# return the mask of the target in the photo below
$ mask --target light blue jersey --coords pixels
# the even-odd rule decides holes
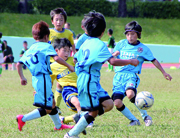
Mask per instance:
[[[98,76],[100,76],[100,71],[103,63],[108,60],[112,57],[112,55],[109,51],[105,43],[103,42],[98,38],[89,37],[83,44],[79,50],[75,55],[74,58],[77,59],[78,62],[76,63],[75,70],[77,75],[82,72],[86,72],[93,75]]]
[[[35,76],[39,74],[39,73],[48,74],[52,74],[52,72],[50,66],[50,56],[54,56],[57,55],[57,54],[52,45],[48,43],[44,42],[36,42],[28,49],[22,57],[21,56],[20,62],[23,62],[29,69],[32,75]]]
[[[121,66],[116,66],[115,68],[115,72],[129,72],[136,73],[140,74],[141,72],[142,65],[144,61],[153,61],[155,59],[152,53],[149,48],[140,42],[138,40],[138,44],[137,45],[133,45],[129,44],[127,39],[124,39],[117,43],[115,47],[113,52],[118,51],[120,52],[120,55],[117,56],[118,59],[133,59],[137,58],[139,61],[139,65],[135,67],[136,66],[131,65]]]
[[[100,82],[100,71],[102,66],[105,61],[109,60],[112,56],[112,55],[109,51],[105,43],[100,40],[99,38],[95,38],[89,37],[81,46],[81,47],[77,53],[75,54],[75,58],[78,62],[76,64],[75,69],[76,73],[78,76],[77,83],[78,93],[78,97],[82,111],[92,111],[99,110],[99,105],[105,100],[110,99],[109,95],[108,94],[101,86],[99,80]]]
[[[83,34],[79,37],[77,42],[75,46],[75,49],[78,51],[83,43],[86,41],[87,38],[88,40],[89,36],[85,33]]]

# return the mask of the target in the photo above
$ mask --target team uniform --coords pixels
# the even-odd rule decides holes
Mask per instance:
[[[85,33],[83,34],[79,37],[77,42],[75,46],[75,49],[78,51],[83,43],[86,42],[84,41],[90,37]]]
[[[112,35],[111,37],[109,37],[107,44],[109,45],[108,48],[108,50],[111,52],[109,53],[113,53],[113,51],[115,44],[115,39]]]
[[[75,67],[75,71],[78,76],[77,83],[78,93],[78,97],[82,111],[94,111],[99,110],[100,104],[104,101],[110,98],[107,92],[101,87],[100,82],[100,71],[102,66],[105,61],[109,60],[112,56],[112,55],[109,51],[105,43],[100,40],[99,38],[89,37],[81,46],[81,47],[77,53],[75,55],[75,59],[79,62],[77,62]]]
[[[42,42],[36,42],[24,53],[19,62],[25,64],[28,68],[30,71],[32,75],[32,84],[36,92],[35,96],[34,97],[34,101],[33,105],[39,107],[43,107],[43,108],[51,110],[52,109],[53,99],[53,93],[51,89],[52,86],[50,74],[52,74],[52,72],[50,66],[50,57],[52,56],[56,56],[57,54],[53,47],[53,46],[48,43]]]
[[[75,112],[77,112],[77,110],[73,104],[71,104],[70,99],[73,97],[71,96],[76,96],[78,95],[77,86],[77,76],[75,72],[71,72],[67,67],[56,62],[53,62],[50,67],[51,67],[52,73],[51,77],[52,81],[52,82],[56,79],[61,86],[63,87],[62,96],[64,101],[69,109]],[[69,65],[74,66],[75,66],[75,65],[73,61],[73,57],[68,57],[68,59],[66,61]]]
[[[70,30],[63,28],[62,27],[62,31],[59,31],[54,28],[49,28],[50,31],[49,40],[51,43],[52,45],[55,39],[66,38],[70,41],[71,45],[74,45],[73,34]],[[50,59],[51,63],[54,62],[53,58]]]
[[[135,67],[136,66],[131,65],[121,66],[116,66],[115,69],[115,73],[116,73],[113,80],[113,93],[112,98],[113,100],[117,99],[121,99],[122,100],[126,95],[126,93],[125,93],[127,89],[131,89],[135,91],[136,93],[136,90],[140,82],[140,79],[137,74],[141,74],[142,65],[144,62],[145,61],[154,61],[155,59],[152,53],[148,47],[143,44],[139,41],[138,42],[136,45],[129,44],[128,40],[126,39],[124,39],[117,43],[114,49],[114,52],[119,51],[120,53],[121,54],[116,57],[119,59],[133,59],[137,58],[139,61],[139,65]],[[140,110],[139,108],[139,110],[141,113],[143,119],[147,116],[147,112],[144,110]],[[133,120],[137,120],[134,116],[131,116],[127,119]],[[124,115],[127,113],[123,113]]]

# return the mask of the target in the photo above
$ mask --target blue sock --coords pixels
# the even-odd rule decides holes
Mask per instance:
[[[124,109],[124,110],[121,111],[121,112],[124,116],[130,120],[138,120],[130,111],[126,106]]]
[[[77,136],[88,126],[88,122],[86,120],[84,116],[82,116],[76,125],[68,132],[69,136]]]
[[[56,128],[57,129],[61,128],[61,121],[60,121],[58,113],[54,115],[49,115],[54,123],[54,124]]]
[[[22,121],[24,122],[29,121],[35,119],[42,117],[41,116],[38,109],[36,109],[31,112],[23,116]]]
[[[145,110],[143,110],[139,108],[134,104],[140,112],[143,119],[143,121],[145,117],[148,116],[147,111]]]

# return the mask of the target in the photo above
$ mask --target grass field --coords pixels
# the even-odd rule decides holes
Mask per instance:
[[[179,84],[180,80],[180,72],[178,69],[174,70],[166,69],[166,70],[174,79],[170,82],[164,79],[161,73],[156,69],[142,69],[142,74],[140,75],[141,83],[138,89],[138,92],[146,90],[152,93],[155,99],[155,102],[152,108],[148,110],[149,115],[153,118],[154,123],[151,127],[146,127],[137,109],[125,98],[124,103],[141,122],[141,126],[128,127],[129,121],[119,112],[115,108],[111,111],[103,115],[104,116],[97,117],[93,128],[87,128],[87,136],[80,135],[81,138],[85,137],[88,138],[140,138],[176,138],[180,137],[180,113],[179,109],[180,101],[180,88]],[[33,92],[34,90],[31,84],[31,76],[29,71],[25,69],[24,73],[28,81],[27,86],[21,86],[17,71],[7,71],[3,70],[2,75],[0,78],[0,94],[1,92],[0,101],[0,125],[0,138],[5,138],[62,138],[67,131],[68,130],[58,131],[55,132],[53,129],[54,127],[53,123],[48,115],[42,118],[41,118],[27,122],[21,133],[17,128],[17,123],[15,119],[17,114],[25,114],[36,108],[32,106],[33,100]],[[102,87],[109,92],[110,96],[112,93],[111,89],[112,87],[112,81],[114,72],[106,72],[106,68],[103,67],[102,71],[101,82]],[[73,114],[65,105],[63,101],[61,104],[62,113],[64,116]],[[53,86],[53,90],[56,88]]]
[[[103,37],[102,38],[103,42],[108,40],[107,29],[111,27],[114,31],[114,35],[116,43],[117,42],[122,39],[125,39],[124,30],[125,25],[129,22],[136,19],[143,28],[141,40],[142,43],[151,44],[155,44],[176,45],[180,45],[179,37],[180,35],[180,19],[159,19],[137,18],[126,18],[106,17],[106,23],[107,25],[105,33]],[[3,34],[5,36],[13,36],[28,37],[32,37],[31,31],[32,27],[33,24],[41,20],[45,21],[46,22],[51,26],[49,27],[53,27],[49,15],[41,15],[21,14],[0,13],[0,26],[1,30],[0,30]],[[84,33],[80,25],[81,25],[81,21],[83,18],[83,16],[68,16],[67,21],[71,23],[71,28],[76,34],[83,33]]]

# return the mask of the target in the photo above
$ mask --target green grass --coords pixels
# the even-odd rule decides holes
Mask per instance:
[[[125,35],[123,34],[125,25],[129,22],[133,20],[135,20],[139,22],[139,23],[142,27],[143,28],[141,41],[142,43],[157,44],[176,45],[180,45],[179,37],[180,35],[180,19],[158,19],[136,18],[118,18],[106,17],[107,27],[105,28],[112,28],[114,31],[114,36],[116,41],[118,41],[122,39],[125,39]],[[5,36],[15,36],[28,37],[32,37],[31,32],[32,25],[37,22],[41,20],[45,21],[51,26],[49,27],[53,27],[50,20],[50,16],[48,15],[42,15],[20,14],[0,13],[0,26],[1,30],[0,30],[3,34]],[[76,34],[81,33],[83,33],[83,30],[81,28],[81,21],[83,17],[84,16],[69,16],[67,20],[67,22],[71,22],[71,28]],[[105,31],[105,33],[103,37],[102,38],[103,41],[107,41],[108,39],[107,31]]]
[[[102,116],[96,118],[93,128],[87,128],[87,136],[80,135],[81,138],[104,138],[121,138],[119,137],[128,138],[140,138],[144,137],[149,138],[175,138],[180,137],[180,115],[179,108],[180,102],[179,98],[180,92],[179,93],[180,72],[177,68],[176,70],[165,69],[173,78],[171,82],[164,79],[163,75],[156,69],[142,69],[142,74],[140,75],[141,83],[138,88],[138,92],[145,90],[151,92],[153,95],[155,100],[154,104],[151,109],[148,110],[148,114],[153,117],[153,125],[149,127],[146,127],[137,109],[128,101],[127,96],[124,100],[124,103],[141,122],[141,126],[127,127],[129,121],[119,112],[115,108],[111,111],[107,113]],[[34,90],[32,86],[30,73],[27,69],[24,73],[29,83],[25,86],[21,86],[19,77],[17,71],[7,71],[3,70],[2,75],[0,78],[0,94],[1,92],[0,101],[0,125],[0,137],[3,138],[20,138],[52,138],[62,138],[63,136],[69,130],[57,131],[58,132],[53,131],[53,123],[48,115],[44,117],[34,120],[26,122],[22,132],[17,129],[17,124],[15,119],[17,114],[25,114],[35,109],[36,108],[32,105],[33,101],[33,92]],[[109,92],[110,96],[112,93],[112,83],[114,72],[106,72],[106,68],[103,67],[101,74],[101,84],[104,89]],[[71,113],[62,101],[61,106],[62,113],[64,116],[73,114]],[[55,84],[52,89],[55,90]]]

